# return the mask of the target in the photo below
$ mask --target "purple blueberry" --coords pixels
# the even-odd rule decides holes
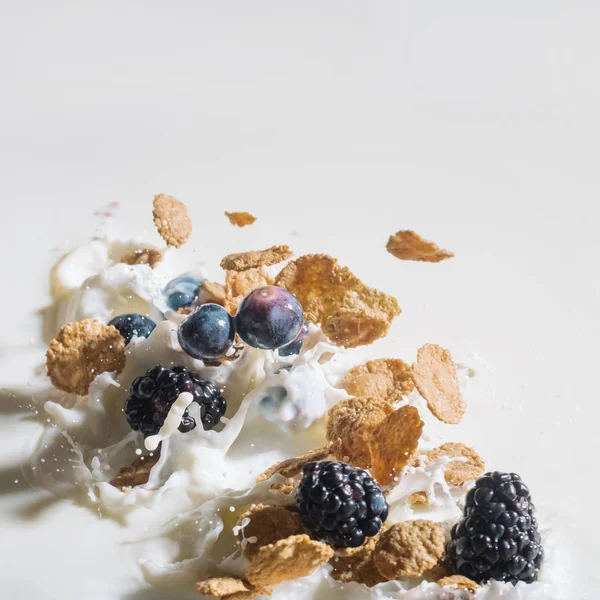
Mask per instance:
[[[299,354],[303,344],[305,338],[308,333],[308,322],[304,321],[303,325],[300,332],[294,340],[288,344],[278,349],[278,354],[285,357],[294,355]]]
[[[235,319],[237,331],[244,342],[251,346],[262,349],[273,349],[280,348],[295,340],[303,327],[303,309],[296,297],[288,291],[276,286],[264,286],[254,290],[247,295],[239,306]]]
[[[115,327],[124,339],[127,345],[134,336],[142,338],[147,338],[156,327],[156,323],[146,316],[136,313],[118,315],[107,324]]]
[[[235,323],[233,318],[222,306],[215,304],[204,304],[195,310],[180,326],[178,336],[180,345],[185,352],[194,358],[204,360],[214,360],[226,354],[233,344],[235,333]]]

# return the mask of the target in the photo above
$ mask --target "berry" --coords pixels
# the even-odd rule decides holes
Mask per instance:
[[[184,351],[194,358],[204,360],[214,360],[226,354],[233,344],[235,333],[235,323],[233,318],[222,306],[215,304],[204,304],[198,308],[181,324],[178,334],[179,343]]]
[[[357,547],[362,545],[366,537],[377,535],[388,515],[389,507],[379,486],[367,471],[355,468],[343,462],[321,461],[306,463],[303,468],[303,475],[296,492],[296,504],[304,525],[316,536],[335,547]]]
[[[123,314],[113,318],[108,324],[114,326],[120,333],[124,339],[126,345],[130,342],[134,335],[138,337],[145,338],[149,337],[149,336],[156,326],[156,323],[149,318],[143,315],[135,313],[131,313],[129,314]]]
[[[201,420],[204,430],[212,430],[218,424],[226,409],[226,403],[215,384],[201,379],[199,375],[184,367],[178,366],[169,369],[161,365],[156,365],[143,376],[138,377],[133,381],[125,407],[125,411],[129,425],[133,430],[140,431],[146,436],[155,435],[160,430],[171,407],[181,393],[188,392],[194,396],[194,401],[200,405]],[[183,434],[196,428],[196,422],[186,408],[178,428]]]
[[[531,583],[535,581],[543,558],[543,550],[529,490],[516,473],[489,472],[477,480],[476,486],[467,493],[464,518],[452,528],[452,537],[447,546],[447,554],[454,571],[480,583],[493,579],[514,584],[520,581]]]
[[[295,340],[303,327],[303,309],[296,297],[288,291],[276,286],[264,286],[254,290],[245,297],[238,308],[235,321],[238,333],[244,342],[253,347],[264,349],[275,349],[286,345]]]
[[[181,308],[186,308],[192,306],[199,293],[202,281],[193,273],[186,273],[171,280],[166,286],[163,291],[163,295],[168,308],[171,310],[176,311]]]
[[[308,322],[304,321],[303,325],[299,333],[293,341],[286,345],[279,348],[278,350],[278,354],[285,357],[299,354],[303,344],[305,338],[308,333]]]

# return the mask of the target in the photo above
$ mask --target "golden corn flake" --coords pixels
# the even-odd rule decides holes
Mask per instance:
[[[265,250],[231,254],[224,257],[219,265],[226,271],[243,271],[254,268],[271,266],[290,258],[293,254],[287,245],[282,245],[278,246],[274,246]]]
[[[125,341],[117,329],[112,326],[104,325],[98,321],[86,319],[82,321],[64,325],[50,344],[46,354],[47,374],[56,388],[63,391],[80,395],[84,395],[88,393],[89,386],[96,376],[104,372],[119,372],[125,367]]]
[[[198,582],[196,588],[199,593],[204,595],[232,600],[232,595],[240,593],[250,593],[257,589],[246,581],[239,578],[229,577],[215,577]],[[248,599],[253,596],[247,596]]]
[[[413,231],[409,230],[401,230],[389,238],[386,248],[392,255],[402,260],[420,261],[427,262],[438,262],[455,256],[452,252],[442,249],[432,242],[425,240]]]
[[[271,285],[273,282],[272,278],[261,268],[254,268],[239,272],[230,270],[226,272],[225,297],[224,306],[230,314],[235,315],[238,306],[246,295],[251,291],[257,288],[267,285]]]
[[[192,224],[187,211],[187,206],[173,197],[165,194],[159,194],[154,197],[153,208],[153,212],[154,222],[160,235],[169,246],[179,247],[185,243],[189,238],[192,232]]]
[[[436,582],[443,578],[448,577],[451,573],[449,566],[445,560],[445,557],[442,557],[438,563],[432,568],[425,571],[422,576],[427,581],[432,582]]]
[[[437,523],[426,520],[403,521],[393,525],[380,536],[374,551],[374,560],[376,568],[382,576],[389,580],[420,577],[426,571],[433,568],[439,561],[445,551],[445,536],[443,528]]]
[[[225,211],[225,215],[227,216],[229,220],[232,225],[240,227],[244,227],[252,224],[256,221],[256,217],[247,212],[229,212]]]
[[[285,581],[299,578],[310,574],[321,565],[327,562],[333,555],[333,549],[325,544],[311,539],[306,535],[294,535],[262,547],[252,559],[246,573],[246,577],[250,583],[259,588],[276,585]]]
[[[341,385],[351,396],[362,396],[379,397],[392,402],[399,400],[405,395],[409,394],[414,388],[414,383],[410,366],[402,360],[397,358],[383,358],[369,361],[350,370],[342,380]]]
[[[226,299],[226,291],[224,286],[216,282],[206,280],[201,283],[201,289],[206,298],[205,297],[206,302],[215,303],[224,306]]]
[[[445,577],[437,581],[438,585],[442,587],[451,587],[457,589],[464,590],[472,592],[476,592],[476,590],[482,587],[477,583],[468,578],[461,575],[453,575],[451,576]]]
[[[334,258],[319,253],[300,257],[286,265],[276,278],[275,284],[289,290],[296,295],[303,307],[306,319],[311,322],[322,325],[323,330],[333,342],[346,347],[353,347],[370,343],[386,334],[394,317],[400,314],[401,310],[395,298],[364,284],[346,267],[341,267]]]
[[[157,451],[152,456],[138,457],[131,465],[121,468],[118,475],[109,482],[115,487],[119,488],[123,491],[137,486],[146,484],[149,480],[150,472],[154,465],[158,462],[160,455]]]
[[[392,482],[395,476],[399,476],[417,448],[424,425],[420,418],[418,410],[411,406],[403,406],[386,417],[374,430],[369,443],[372,467],[370,472],[382,486]]]
[[[345,583],[354,581],[371,587],[387,580],[377,571],[374,561],[374,551],[379,535],[373,537],[369,537],[362,546],[355,548],[346,548],[339,550],[336,554],[330,561],[332,568],[331,576],[338,581]]]
[[[485,469],[485,463],[474,450],[460,443],[449,442],[435,448],[427,453],[424,460],[426,464],[440,457],[445,456],[451,458],[459,458],[467,460],[455,460],[448,463],[445,468],[445,479],[448,484],[452,486],[458,486],[462,485],[467,481],[477,480],[483,473]]]
[[[417,362],[412,365],[413,376],[415,384],[420,394],[425,399],[430,410],[439,420],[449,424],[455,424],[459,423],[466,409],[460,390],[455,366],[450,352],[434,344],[426,344],[418,350]]]
[[[147,249],[144,248],[138,249],[124,255],[119,262],[130,265],[143,264],[148,264],[153,270],[157,265],[158,263],[162,261],[162,254],[157,249]]]
[[[418,491],[420,492],[415,492],[410,495],[407,500],[408,504],[412,505],[417,504],[425,504],[425,505],[429,504],[429,500],[427,492]]]
[[[280,474],[289,479],[302,472],[303,465],[309,462],[324,460],[330,456],[336,456],[342,444],[340,440],[336,440],[330,442],[324,446],[310,451],[302,456],[289,459],[276,463],[257,478],[257,482],[265,481],[276,474]]]
[[[369,442],[376,427],[389,415],[394,412],[393,407],[386,401],[379,397],[356,397],[341,401],[330,409],[328,413],[326,436],[329,441],[341,440],[341,449],[337,455],[337,459],[344,460],[357,467],[368,468],[372,462],[369,449]]]
[[[299,514],[281,506],[272,506],[260,504],[253,507],[241,516],[238,525],[242,523],[245,519],[249,519],[249,523],[238,533],[238,539],[253,540],[245,544],[243,552],[246,557],[250,559],[264,546],[290,536],[302,534],[304,530]]]

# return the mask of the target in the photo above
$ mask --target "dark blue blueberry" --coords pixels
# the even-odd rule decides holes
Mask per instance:
[[[254,290],[247,295],[238,308],[235,319],[237,331],[244,342],[251,346],[262,349],[276,349],[286,345],[293,341],[300,332],[303,325],[303,309],[296,297],[288,291],[276,286],[264,286]]]
[[[224,308],[216,304],[205,304],[196,309],[180,326],[178,334],[179,343],[184,351],[194,358],[204,360],[214,360],[226,354],[233,344],[235,333],[235,324],[233,319]]]
[[[127,345],[134,336],[145,338],[149,336],[156,326],[156,323],[147,317],[137,313],[119,315],[113,318],[108,324],[116,328],[124,339]]]
[[[163,291],[163,295],[168,308],[171,310],[176,311],[181,308],[186,308],[192,306],[199,293],[202,281],[192,273],[186,273],[175,278],[167,284]]]
[[[293,341],[283,347],[279,348],[278,353],[281,356],[290,356],[294,355],[299,354],[305,338],[308,332],[308,323],[309,322],[305,321],[299,333]]]

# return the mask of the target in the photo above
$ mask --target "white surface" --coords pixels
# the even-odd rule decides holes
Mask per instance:
[[[25,385],[31,369],[43,362],[39,310],[50,302],[47,286],[50,267],[65,250],[88,239],[104,220],[93,213],[117,200],[117,224],[158,244],[148,209],[153,193],[170,192],[189,205],[195,229],[188,253],[216,267],[223,253],[289,242],[297,253],[320,250],[337,256],[367,281],[397,295],[404,312],[393,327],[396,353],[410,360],[423,341],[449,346],[458,361],[476,351],[491,366],[490,386],[478,410],[468,412],[464,429],[491,468],[519,471],[533,491],[535,504],[556,513],[574,562],[595,563],[600,525],[597,515],[597,369],[600,326],[597,148],[600,120],[598,3],[533,2],[317,2],[127,2],[82,3],[0,2],[0,171],[2,218],[3,329],[0,344],[0,459],[1,597],[27,599],[151,600],[165,593],[116,595],[128,573],[123,532],[80,507],[44,504],[23,482],[19,471],[41,426],[17,406],[27,404]],[[440,265],[401,263],[384,252],[386,237],[399,228],[411,228],[456,252],[456,258]],[[222,211],[251,210],[260,220],[247,230],[232,229]],[[88,589],[73,590],[67,574],[74,568],[88,581]],[[111,572],[96,566],[110,556]],[[54,578],[34,576],[43,566]]]

